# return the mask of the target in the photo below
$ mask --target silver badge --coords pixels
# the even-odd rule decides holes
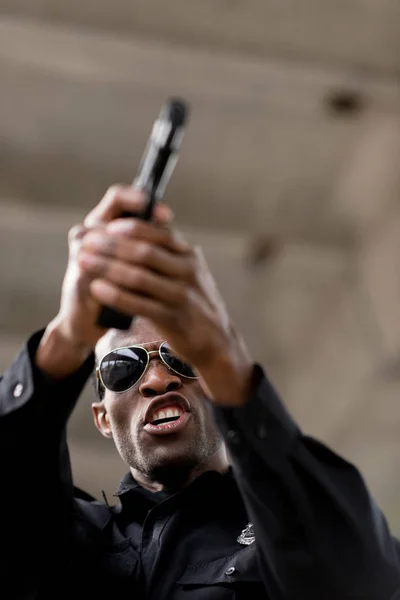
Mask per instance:
[[[255,540],[255,534],[254,532],[252,523],[249,523],[239,536],[238,536],[237,540],[240,544],[244,545],[248,545],[252,544]]]

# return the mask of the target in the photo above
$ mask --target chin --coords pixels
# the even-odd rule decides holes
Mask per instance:
[[[198,466],[199,461],[197,457],[192,456],[187,453],[176,454],[170,453],[168,456],[160,457],[153,462],[147,465],[146,474],[152,481],[157,481],[165,485],[169,489],[181,488],[189,478],[194,469]]]

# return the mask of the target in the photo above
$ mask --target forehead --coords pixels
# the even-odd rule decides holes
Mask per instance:
[[[99,358],[112,349],[123,346],[142,344],[149,342],[156,341],[164,339],[155,326],[147,319],[136,317],[133,321],[129,330],[124,330],[110,329],[99,341],[96,346],[96,354]]]

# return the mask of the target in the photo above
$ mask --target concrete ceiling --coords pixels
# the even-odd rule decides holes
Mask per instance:
[[[60,284],[66,261],[66,232],[96,203],[111,182],[132,180],[152,123],[163,101],[171,95],[186,97],[193,108],[180,160],[167,194],[180,226],[192,240],[201,243],[233,316],[258,360],[265,364],[301,425],[358,463],[396,530],[400,531],[400,482],[396,479],[399,444],[400,409],[397,374],[400,345],[399,210],[400,160],[400,5],[390,0],[347,2],[260,2],[162,0],[56,3],[44,0],[0,0],[0,255],[2,259],[2,294],[0,298],[0,358],[3,368],[29,331],[42,327],[58,308]],[[92,393],[88,389],[71,425],[72,452],[78,482],[97,494],[100,488],[111,491],[124,468],[93,433],[88,406]]]
[[[289,61],[319,64],[324,67],[333,65],[362,72],[376,71],[381,74],[398,74],[400,46],[399,33],[400,5],[392,0],[352,0],[332,2],[328,0],[286,0],[205,0],[198,2],[191,0],[174,0],[167,2],[160,0],[122,0],[87,2],[76,0],[55,3],[50,0],[1,0],[0,7],[3,13],[49,19],[55,22],[123,34],[128,37],[145,36],[164,43],[201,48],[211,51],[216,50],[229,54],[258,56],[264,58],[282,58]]]

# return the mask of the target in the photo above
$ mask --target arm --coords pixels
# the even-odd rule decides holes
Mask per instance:
[[[80,245],[90,226],[79,225],[72,229],[69,236],[69,261],[63,283],[59,313],[44,331],[33,335],[0,381],[0,574],[4,587],[8,582],[18,598],[36,598],[36,592],[48,582],[50,572],[53,576],[69,565],[66,555],[73,528],[73,486],[66,437],[66,427],[72,411],[94,365],[93,349],[97,341],[106,331],[95,324],[100,306],[90,293],[90,278],[79,266],[76,260]],[[106,220],[125,210],[136,211],[142,207],[143,196],[130,188],[110,206],[109,196],[103,199],[100,212]],[[99,221],[94,210],[93,219]],[[157,218],[160,207],[154,211]]]
[[[212,276],[200,251],[184,241],[178,232],[132,219],[118,219],[128,190],[114,187],[84,223],[89,226],[101,222],[104,226],[94,234],[85,236],[77,254],[77,265],[90,279],[91,296],[98,302],[126,314],[139,315],[152,321],[162,339],[166,339],[178,355],[196,369],[208,398],[216,407],[217,418],[230,450],[244,498],[256,529],[260,563],[266,586],[274,600],[301,600],[300,592],[306,600],[386,600],[399,584],[399,568],[395,554],[395,543],[388,532],[384,519],[370,499],[362,479],[356,469],[318,443],[302,435],[264,377],[254,372],[253,362],[243,342],[233,326]]]
[[[72,504],[72,480],[65,431],[67,422],[93,365],[93,359],[90,355],[81,368],[67,380],[57,381],[42,372],[36,365],[37,349],[43,339],[43,331],[31,337],[9,369],[0,380],[0,452],[1,510],[2,519],[0,552],[2,576],[9,577],[14,587],[21,583],[20,562],[21,545],[28,540],[34,551],[29,553],[29,559],[24,566],[25,582],[29,582],[29,588],[33,590],[34,581],[38,581],[46,558],[46,570],[51,557],[58,560],[48,549],[57,541],[58,552],[69,531],[69,517]]]
[[[40,518],[49,513],[56,504],[53,499],[65,499],[71,492],[71,477],[68,453],[65,438],[65,430],[69,417],[94,365],[93,350],[98,339],[104,334],[105,330],[95,325],[100,306],[90,293],[90,277],[78,266],[77,257],[82,242],[90,226],[79,225],[71,229],[69,237],[69,261],[62,288],[59,313],[43,332],[33,335],[8,371],[0,380],[0,472],[2,487],[6,492],[1,496],[5,512],[12,510],[13,522],[8,526],[10,544],[19,544],[18,533],[24,531],[25,523],[20,523],[26,517],[30,532],[34,531],[40,536],[47,524],[40,524]],[[106,221],[125,210],[136,211],[142,207],[143,199],[142,194],[129,188],[110,204],[116,193],[111,191],[94,211],[91,217],[94,229],[99,220],[98,211]],[[46,517],[49,530],[55,526],[53,534],[57,535],[58,518],[54,521]],[[155,213],[156,217],[161,207],[156,207]]]
[[[362,477],[355,467],[315,440],[302,434],[259,367],[255,367],[253,391],[245,405],[235,408],[215,408],[215,415],[228,447],[241,491],[254,527],[261,568],[267,588],[273,598],[320,600],[388,600],[400,584],[400,545],[391,535],[384,517],[371,498]]]

